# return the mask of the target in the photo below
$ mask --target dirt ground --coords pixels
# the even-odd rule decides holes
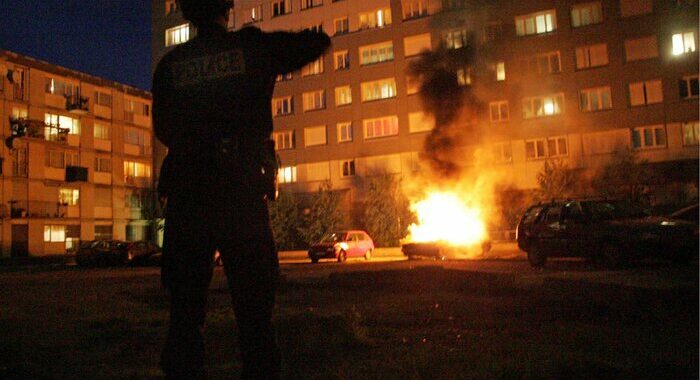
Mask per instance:
[[[525,284],[508,275],[460,270],[427,265],[415,266],[377,263],[369,271],[356,266],[351,272],[339,267],[320,277],[302,275],[305,270],[315,270],[312,265],[285,269],[275,314],[284,360],[285,379],[550,379],[651,378],[698,379],[699,337],[697,276],[692,286],[645,288],[553,277]],[[159,379],[158,356],[166,330],[167,302],[159,283],[158,268],[65,268],[45,271],[22,271],[0,274],[0,379]],[[239,369],[235,324],[222,270],[218,268],[211,289],[207,328],[207,344],[210,379],[235,379]]]

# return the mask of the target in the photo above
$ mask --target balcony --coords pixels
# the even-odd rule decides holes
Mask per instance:
[[[86,167],[76,166],[66,166],[65,175],[65,182],[87,182],[88,178],[88,170]]]
[[[10,117],[10,123],[11,135],[6,142],[8,148],[12,149],[12,139],[20,137],[39,138],[51,141],[65,143],[69,132],[69,129],[47,124],[41,121],[24,118],[14,118]]]
[[[58,202],[34,201],[19,200],[10,200],[10,216],[12,219],[25,218],[63,218],[68,217],[68,209],[70,206],[62,204]]]
[[[70,112],[70,113],[82,115],[87,114],[89,110],[89,100],[87,97],[83,97],[79,95],[67,95],[66,98],[66,110]]]

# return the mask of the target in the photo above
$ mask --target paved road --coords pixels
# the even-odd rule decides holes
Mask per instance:
[[[302,280],[306,279],[313,280],[330,276],[335,273],[345,273],[388,270],[407,270],[424,267],[436,267],[447,269],[495,273],[511,276],[520,284],[537,283],[553,279],[558,280],[582,281],[645,288],[666,289],[680,287],[698,287],[698,262],[682,266],[661,262],[644,262],[635,264],[621,270],[605,270],[579,259],[549,259],[544,269],[535,269],[528,264],[525,253],[518,250],[514,243],[496,243],[488,254],[474,259],[456,259],[444,261],[426,260],[407,260],[401,253],[399,248],[377,249],[371,261],[366,261],[362,258],[353,258],[344,263],[338,263],[333,260],[323,260],[319,263],[312,264],[304,251],[280,252],[280,260],[283,275],[291,279]]]

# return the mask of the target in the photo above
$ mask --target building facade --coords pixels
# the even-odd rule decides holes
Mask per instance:
[[[0,50],[0,117],[2,128],[0,191],[0,239],[3,256],[36,256],[65,253],[67,249],[75,248],[80,240],[107,239],[139,240],[148,238],[149,229],[147,200],[152,188],[151,96],[148,92],[78,72],[8,51]]]
[[[420,158],[425,137],[433,131],[435,120],[422,109],[417,79],[409,76],[409,65],[440,45],[457,50],[472,41],[477,51],[476,61],[457,73],[461,85],[468,86],[478,101],[468,122],[455,127],[478,132],[465,139],[460,161],[466,168],[479,162],[508,178],[517,189],[537,188],[536,177],[548,159],[562,160],[571,168],[592,171],[609,162],[617,150],[628,149],[649,162],[680,169],[683,179],[697,183],[698,153],[698,1],[634,0],[532,0],[528,1],[408,0],[235,0],[229,23],[231,31],[250,25],[266,30],[322,29],[332,37],[332,46],[322,58],[298,71],[279,77],[271,107],[275,122],[273,136],[283,165],[279,178],[283,188],[295,192],[312,192],[327,180],[336,189],[348,189],[352,201],[363,197],[363,178],[380,173],[394,173],[408,178],[426,169]],[[171,46],[184,42],[197,32],[183,20],[174,0],[154,0],[153,5],[153,66]]]

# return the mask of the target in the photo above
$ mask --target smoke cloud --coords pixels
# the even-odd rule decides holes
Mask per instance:
[[[442,43],[434,51],[425,51],[420,58],[412,62],[409,68],[409,74],[420,81],[420,97],[423,108],[426,112],[434,117],[435,127],[425,141],[422,158],[428,161],[431,169],[436,175],[444,179],[454,178],[460,175],[459,150],[464,138],[464,129],[459,126],[457,122],[463,114],[474,110],[478,103],[470,90],[470,86],[460,83],[459,72],[461,71],[463,81],[468,81],[469,69],[474,63],[473,35],[468,38],[468,43],[460,49],[449,49]]]

